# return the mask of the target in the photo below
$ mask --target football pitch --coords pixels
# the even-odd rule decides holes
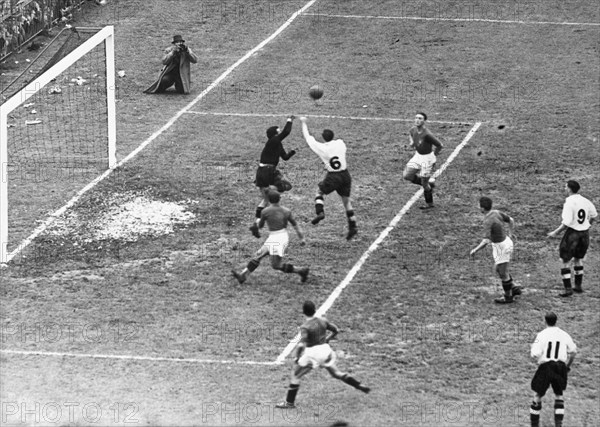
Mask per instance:
[[[103,7],[91,8],[79,26],[115,25],[117,70],[127,71],[117,82],[118,167],[81,194],[90,177],[55,182],[40,214],[26,201],[35,184],[10,192],[12,210],[21,226],[9,245],[15,256],[0,272],[0,392],[2,425],[301,425],[506,426],[529,425],[530,381],[536,367],[528,352],[548,310],[558,313],[559,326],[571,334],[579,349],[565,394],[565,426],[600,425],[598,385],[600,381],[599,238],[594,226],[585,265],[584,294],[565,300],[556,297],[561,290],[558,240],[547,240],[546,233],[559,226],[565,180],[578,179],[582,194],[598,205],[600,172],[599,57],[600,9],[584,1],[554,2],[319,1],[259,1],[113,0]],[[282,196],[282,204],[292,210],[306,234],[307,246],[300,246],[293,231],[286,261],[312,269],[307,282],[272,269],[266,259],[242,286],[231,276],[230,269],[242,269],[261,244],[248,231],[259,196],[253,180],[267,127],[283,125],[288,115],[305,116],[313,136],[328,128],[346,142],[359,235],[346,242],[346,215],[336,193],[325,197],[326,220],[313,227],[314,193],[324,174],[321,162],[305,143],[297,119],[283,146],[299,152],[279,167],[295,188]],[[274,408],[285,396],[303,302],[308,298],[342,330],[334,343],[339,367],[373,388],[367,396],[317,370],[303,379],[294,411]],[[470,260],[467,254],[483,238],[478,199],[485,194],[517,222],[512,274],[525,289],[516,304],[493,305],[502,290],[492,268],[491,249]],[[402,179],[402,170],[412,154],[406,143],[416,110],[428,113],[428,128],[445,143],[437,163],[435,209],[421,212],[422,190]],[[192,93],[187,96],[142,94],[160,70],[160,56],[174,34],[181,34],[200,59],[192,68]],[[74,206],[29,241],[36,224],[71,201]],[[545,396],[541,425],[553,425],[552,393]],[[326,95],[315,103],[306,92],[314,83],[323,86]]]

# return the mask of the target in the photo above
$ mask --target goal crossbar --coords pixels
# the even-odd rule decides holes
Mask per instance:
[[[116,118],[115,95],[115,67],[114,38],[114,26],[106,26],[100,30],[45,72],[30,83],[0,106],[0,263],[6,263],[8,258],[8,171],[9,167],[8,148],[8,120],[9,114],[55,79],[77,61],[97,46],[104,43],[106,55],[106,79],[107,113],[108,117],[107,124],[107,146],[108,168],[113,168],[117,165],[116,156]]]

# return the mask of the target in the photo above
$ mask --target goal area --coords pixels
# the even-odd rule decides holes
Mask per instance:
[[[57,51],[50,61],[46,61],[40,72],[33,75],[33,81],[22,84],[20,89],[0,106],[0,263],[5,264],[11,261],[54,220],[60,210],[79,190],[106,170],[116,166],[115,75],[114,58],[114,26],[100,28],[73,28],[68,38]]]

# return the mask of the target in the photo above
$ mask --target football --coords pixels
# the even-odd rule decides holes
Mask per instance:
[[[321,98],[322,97],[324,92],[323,91],[320,86],[316,85],[313,85],[309,90],[309,94],[312,99],[317,100]]]

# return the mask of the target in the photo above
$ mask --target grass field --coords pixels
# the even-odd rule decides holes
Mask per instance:
[[[76,25],[115,25],[117,70],[126,70],[117,87],[118,157],[122,159],[144,142],[152,143],[82,197],[71,209],[0,272],[1,351],[0,390],[2,425],[325,425],[482,426],[529,425],[530,382],[536,367],[528,351],[548,309],[580,347],[565,395],[565,426],[600,426],[598,385],[600,380],[599,237],[594,226],[585,266],[585,293],[567,300],[556,298],[561,289],[557,242],[544,236],[560,224],[564,181],[577,178],[584,194],[598,206],[600,173],[599,56],[600,9],[592,2],[481,2],[316,1],[268,43],[233,69],[228,69],[308,3],[301,1],[258,1],[112,0],[106,7],[90,7]],[[313,135],[328,127],[347,143],[359,235],[347,243],[344,211],[336,194],[326,197],[326,220],[312,227],[314,189],[324,173],[319,159],[305,144],[297,121],[284,145],[299,153],[280,167],[295,187],[281,202],[292,209],[306,233],[307,245],[301,248],[293,235],[287,259],[297,266],[311,265],[308,283],[271,269],[266,260],[243,286],[230,276],[230,269],[243,267],[260,244],[248,231],[259,195],[252,182],[267,126],[282,125],[289,114],[306,115]],[[310,298],[320,305],[344,282],[346,286],[326,313],[342,330],[336,343],[340,366],[374,389],[366,396],[317,370],[302,382],[296,411],[281,412],[273,406],[285,396],[291,362],[276,363],[302,323],[301,302]],[[410,202],[418,188],[402,180],[402,171],[412,152],[406,148],[408,129],[416,110],[428,112],[430,129],[445,142],[438,168],[477,124],[481,125],[437,180],[436,210],[423,212]],[[476,201],[485,194],[518,223],[512,274],[525,288],[517,304],[498,306],[491,301],[502,292],[487,250],[470,262],[468,253],[481,239],[481,218]],[[188,96],[151,96],[141,93],[157,77],[161,52],[179,32],[201,59],[192,69],[192,93]],[[182,219],[163,233],[142,233],[113,210],[131,202],[172,207],[170,219]],[[63,179],[47,197],[48,210],[58,209],[82,187]],[[32,214],[24,186],[10,195],[17,222],[45,220]],[[307,88],[316,82],[326,88],[323,100],[316,103],[307,97]],[[553,425],[551,392],[544,400],[542,426]],[[407,211],[376,247],[371,246],[405,206]],[[128,237],[116,238],[106,231],[109,225]],[[219,84],[202,96],[202,91],[217,80]]]

